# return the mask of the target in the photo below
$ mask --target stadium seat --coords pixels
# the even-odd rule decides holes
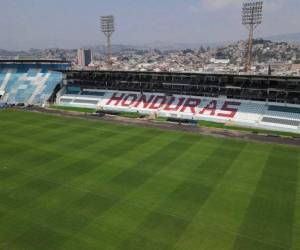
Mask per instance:
[[[286,126],[299,127],[300,125],[300,121],[284,119],[269,117],[263,117],[262,122],[265,123],[271,123],[276,125],[277,126]]]
[[[261,104],[250,102],[245,102],[244,104],[243,102],[237,114],[236,119],[237,121],[253,123],[257,123],[259,120],[261,116],[265,111],[266,110],[266,106],[265,104]]]
[[[267,129],[277,129],[300,133],[300,112],[299,114],[300,107],[287,107],[279,105],[275,107],[264,102],[253,101],[231,100],[203,97],[182,96],[178,95],[172,97],[178,100],[179,98],[195,100],[200,102],[195,114],[190,106],[183,108],[174,109],[175,105],[173,104],[166,109],[166,103],[170,100],[170,96],[166,96],[165,103],[162,107],[154,101],[157,97],[163,98],[165,94],[157,93],[142,93],[149,102],[146,106],[144,102],[136,106],[137,100],[141,100],[142,94],[139,92],[132,92],[112,91],[96,89],[95,90],[81,91],[76,94],[69,94],[73,91],[69,90],[57,100],[57,104],[66,106],[100,108],[107,111],[118,112],[139,112],[145,115],[150,115],[156,112],[159,116],[186,119],[200,120],[202,119],[217,122],[221,122],[247,126],[251,127]],[[202,113],[201,110],[212,102],[216,102],[215,111],[208,110]],[[224,109],[225,102],[229,102],[229,106]],[[230,115],[233,109],[235,110],[234,115]]]
[[[0,64],[0,90],[5,91],[6,95],[2,97],[2,101],[10,103],[40,104],[46,103],[53,92],[56,86],[61,82],[62,78],[62,73],[49,70],[52,69],[66,69],[68,65],[64,64],[53,64],[49,63],[41,64],[28,63],[24,64],[14,63],[7,64]]]
[[[284,106],[276,106],[272,105],[270,106],[269,106],[265,114],[269,116],[276,117],[281,118],[279,117],[284,117],[292,119],[300,119],[300,108]]]

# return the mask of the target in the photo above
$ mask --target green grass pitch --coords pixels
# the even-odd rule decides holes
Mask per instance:
[[[0,249],[101,249],[158,250],[162,249],[191,250],[289,250],[300,250],[300,148],[202,136],[178,132],[172,132],[146,128],[126,126],[10,110],[1,110],[0,118]]]

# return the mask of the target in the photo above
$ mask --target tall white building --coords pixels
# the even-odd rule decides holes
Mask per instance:
[[[92,54],[90,49],[79,48],[77,54],[78,52],[78,65],[81,66],[88,66],[92,61]]]

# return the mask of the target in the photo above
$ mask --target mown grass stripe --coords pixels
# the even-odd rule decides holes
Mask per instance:
[[[117,157],[121,157],[125,154],[134,149],[142,146],[146,142],[144,138],[138,134],[131,137],[125,138],[117,143],[108,146],[104,144],[98,149],[94,156],[97,156],[99,163],[97,164],[91,161],[91,164],[85,164],[88,163],[88,159],[84,158],[76,163],[51,173],[50,175],[47,175],[47,178],[53,180],[64,183],[68,182],[68,179],[73,179],[77,176],[81,176],[90,172],[93,170],[102,166],[108,161],[112,159]],[[83,148],[83,150],[89,150],[84,148]],[[92,159],[92,154],[91,157]]]
[[[243,221],[235,244],[234,249],[282,249],[290,249],[292,242],[292,234],[294,214],[295,201],[298,177],[297,150],[291,148],[274,146],[271,151],[253,197],[247,210],[245,217]]]
[[[121,244],[120,249],[172,249],[185,231],[188,226],[214,190],[215,186],[219,183],[236,158],[242,150],[246,143],[236,141],[232,148],[224,148],[222,144],[215,150],[209,158],[201,164],[192,172],[191,176],[199,175],[207,177],[204,182],[193,182],[188,178],[181,183],[159,206],[148,215],[138,229],[125,241]]]
[[[185,247],[191,250],[206,249],[214,249],[231,250],[245,212],[249,205],[252,196],[255,191],[255,187],[258,181],[268,156],[268,151],[271,146],[261,145],[255,145],[248,143],[240,153],[224,176],[198,213],[193,219],[189,226],[180,239],[176,244],[176,249],[183,249]],[[252,151],[264,149],[265,153],[254,158]]]
[[[43,223],[58,231],[63,230],[63,232],[73,232],[81,229],[93,219],[93,213],[86,213],[88,214],[81,213],[81,209],[83,211],[89,210],[93,210],[93,208],[89,208],[85,202],[79,202],[75,201],[71,206],[64,207],[64,210],[58,213],[52,214],[52,217],[48,219]],[[99,206],[94,208],[94,217],[97,214],[101,214],[101,210],[99,204],[107,204],[103,205],[103,209],[108,208],[119,201],[114,199],[102,197],[98,195],[94,195],[89,192],[79,200],[85,201],[90,200],[89,204],[92,206],[97,204]],[[25,237],[19,237],[14,241],[12,243],[12,247],[24,238]],[[124,150],[125,143],[124,145],[118,145],[119,149]],[[131,137],[130,143],[137,141],[132,138]],[[93,203],[90,199],[91,196],[94,201]],[[77,203],[77,209],[73,210],[74,206],[75,208]],[[69,227],[71,222],[72,228]],[[94,202],[97,200],[102,202]],[[29,231],[32,231],[35,226]],[[65,236],[63,237],[68,237],[63,233]],[[127,145],[129,141],[128,139]],[[26,232],[23,234],[27,234]]]
[[[1,187],[2,191],[6,190],[8,191],[15,187],[11,184],[14,183],[18,186],[22,185],[30,176],[32,177],[39,178],[47,173],[76,162],[85,158],[83,154],[76,154],[82,151],[82,145],[74,150],[70,152],[70,148],[66,147],[67,152],[64,154],[59,150],[49,151],[48,145],[39,149],[29,149],[24,152],[24,148],[27,149],[26,144],[23,144],[23,146],[15,147],[19,150],[13,150],[16,154],[8,158],[10,160],[4,159],[2,163],[6,167],[1,171],[6,172],[17,168],[18,172],[13,176],[9,176],[9,178],[2,183]],[[114,137],[119,134],[113,133],[106,133],[101,136],[101,142],[105,143],[105,142],[110,140]],[[98,146],[99,151],[106,144],[102,144]],[[88,145],[90,146],[98,143],[94,140],[92,144]],[[20,162],[24,162],[26,164],[20,164]],[[78,135],[79,142],[81,137]],[[30,168],[26,167],[26,166],[30,165]],[[59,154],[55,153],[59,151]]]
[[[78,178],[82,175],[92,171],[94,169],[100,166],[92,163],[88,165],[88,159],[81,161],[66,168],[68,172],[63,172],[63,168],[53,172],[45,178],[40,179],[40,181],[48,183],[55,184],[57,189],[69,183]],[[66,212],[62,211],[58,214],[54,215],[50,212],[56,221],[61,223],[57,225],[52,227],[54,231],[59,229],[55,229],[58,225],[62,226],[71,223],[73,228],[69,230],[70,232],[73,230],[78,230],[88,223],[90,218],[90,214],[84,217],[78,213],[72,217],[72,206]],[[135,148],[140,147],[142,144],[147,142],[144,137],[138,133],[134,136],[130,136],[126,138],[114,145],[112,145],[114,149],[113,154],[117,157],[122,157],[122,155],[127,153]],[[104,203],[109,204],[116,201],[111,200],[104,197],[99,197]],[[11,243],[13,246],[22,239],[25,238],[21,236]],[[52,225],[53,217],[48,220],[43,224]],[[47,192],[38,195],[36,199],[39,199],[39,197],[47,196],[49,189]],[[28,193],[24,187],[24,186],[19,189]],[[30,229],[28,229],[29,231],[34,230],[35,227],[41,227],[38,225]],[[106,148],[105,144],[102,145],[104,150],[101,152],[105,152]],[[156,136],[160,136],[158,132],[153,138],[153,140]],[[56,179],[62,177],[65,179],[58,180]],[[100,212],[100,207],[99,205],[97,212]],[[20,202],[26,204],[26,201]],[[81,220],[75,219],[81,217]],[[105,161],[101,162],[105,165]],[[86,196],[90,196],[89,192]],[[33,204],[37,204],[36,200]],[[86,203],[82,203],[82,205],[86,205]],[[34,214],[34,210],[30,212]],[[71,218],[75,222],[71,222]],[[25,236],[28,232],[24,232]],[[67,237],[66,234],[64,234],[64,237]],[[67,187],[72,188],[71,185]],[[43,201],[47,203],[46,199]],[[63,209],[66,209],[65,205]],[[32,206],[31,202],[29,205]],[[54,176],[51,174],[54,173]]]
[[[91,171],[95,168],[100,167],[95,162],[89,161],[88,157],[80,160],[75,161],[65,167],[58,164],[55,168],[49,168],[49,164],[46,165],[48,168],[46,173],[40,175],[40,177],[37,172],[33,177],[58,184],[66,183],[83,174],[83,173],[87,173]],[[121,138],[122,142],[118,141],[111,145],[114,147],[114,152],[120,156],[125,153],[124,148],[130,145],[132,148],[140,146],[143,141],[143,137],[136,135],[135,137]],[[34,162],[31,162],[33,166],[41,167],[45,160],[46,162],[48,157],[50,159],[55,157],[48,152],[45,153],[43,153],[41,157],[37,157],[37,154],[34,155]],[[18,190],[26,190],[23,185],[19,187],[9,193],[14,193]],[[111,135],[107,134],[107,136],[102,140],[111,138]],[[107,145],[101,144],[102,148],[105,149]],[[27,171],[26,170],[22,173],[26,176]],[[99,145],[99,151],[101,148]],[[18,169],[22,172],[22,169]],[[30,198],[29,201],[33,201]],[[22,202],[26,202],[23,199]],[[83,150],[83,148],[80,149]]]
[[[50,148],[49,144],[43,147],[35,148],[27,147],[27,143],[23,143],[23,142],[19,145],[13,144],[6,147],[4,151],[2,149],[0,153],[1,156],[7,154],[8,156],[2,158],[2,163],[3,167],[2,172],[12,171],[13,169],[17,169],[19,174],[24,176],[24,174],[38,175],[44,172],[46,168],[50,171],[56,168],[62,164],[66,164],[65,159],[69,159],[68,154],[73,155],[73,162],[81,159],[77,153],[81,151],[84,144],[82,144],[82,138],[86,138],[84,139],[87,140],[91,139],[92,137],[83,137],[80,135],[73,140],[68,138],[69,143],[60,145],[60,143]],[[111,140],[112,137],[118,135],[115,133],[106,133],[101,135],[101,142],[105,143],[107,140]],[[70,147],[68,147],[72,141],[76,142],[74,146],[74,150],[70,152]],[[36,163],[30,162],[31,156],[34,156],[33,159]],[[91,140],[92,144],[89,144],[89,146],[98,142]],[[30,164],[30,168],[25,167],[25,165]],[[26,163],[24,164],[20,164],[20,160]],[[17,176],[9,176],[12,177],[18,177]],[[35,161],[38,160],[39,164]],[[10,150],[12,154],[9,154]],[[12,181],[11,179],[7,181]]]
[[[161,151],[157,151],[156,153],[150,155],[136,163],[130,168],[125,170],[109,182],[103,189],[99,190],[99,192],[109,196],[115,197],[119,199],[123,197],[125,193],[129,193],[129,192],[134,190],[148,180],[164,167],[175,161],[179,157],[193,145],[192,143],[182,143],[182,136],[162,148]],[[163,151],[163,156],[160,155]]]
[[[222,179],[225,174],[242,151],[246,144],[246,143],[237,142],[235,147],[233,144],[232,148],[224,147],[226,145],[226,141],[219,145],[213,153],[191,173],[191,175],[184,180],[168,197],[162,205],[161,203],[159,210],[164,211],[177,217],[183,218],[188,221],[191,221],[198,212],[200,208],[208,198],[214,189]]]
[[[300,151],[299,149],[297,154],[298,156],[298,176],[297,189],[295,205],[294,210],[294,221],[293,228],[292,243],[291,250],[296,250],[300,249],[300,236],[299,238],[300,232],[300,186],[299,182],[300,178]]]
[[[146,158],[142,159],[131,167],[122,172],[105,185],[94,192],[100,195],[105,197],[109,197],[115,200],[110,209],[126,200],[126,199],[130,194],[143,185],[160,171],[169,165],[177,159],[193,145],[196,141],[192,143],[186,143],[182,142],[183,136],[173,140],[169,143],[165,145],[161,148],[158,148],[156,152],[147,156]],[[164,157],[157,157],[162,153],[160,152],[164,152]],[[71,239],[68,243],[73,240]]]
[[[53,173],[54,172],[58,171],[57,168],[60,168],[64,166],[60,166],[59,162],[56,162],[56,167],[51,168],[51,161],[50,164],[46,160],[48,157],[53,158],[53,155],[51,155],[51,152],[42,152],[42,157],[35,157],[38,156],[37,151],[35,154],[32,162],[30,162],[31,166],[31,169],[37,167],[41,168],[38,170],[42,172],[41,166],[46,166],[47,168],[47,172]],[[26,176],[27,170],[22,168],[24,167],[18,165],[18,167],[14,167],[18,169],[20,173]],[[33,154],[26,154],[28,153],[24,154],[26,165],[27,164],[28,164]],[[111,138],[111,135],[107,135],[107,136],[102,138],[102,142]],[[38,173],[35,173],[35,175],[30,177],[37,178],[45,178],[45,176],[43,177],[38,175]],[[101,146],[98,146],[99,150],[106,147],[103,143]],[[19,154],[16,161],[19,162],[21,158]],[[132,142],[130,135],[126,136],[129,137],[128,141]],[[120,141],[117,141],[113,143],[120,145]],[[77,151],[72,151],[74,152],[69,152],[70,155],[74,154]],[[123,136],[119,139],[124,140]],[[14,168],[10,166],[9,170]],[[75,157],[75,162],[78,161]],[[43,163],[47,163],[45,165],[41,164]],[[65,157],[68,155],[62,155]],[[94,163],[93,166],[97,166]],[[20,188],[22,189],[21,185]],[[18,186],[17,191],[19,188]],[[83,148],[79,149],[82,150],[82,149]],[[84,166],[84,165],[85,164],[81,165]]]

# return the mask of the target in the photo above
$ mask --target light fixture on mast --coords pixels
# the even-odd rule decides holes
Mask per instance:
[[[101,30],[104,34],[106,37],[106,59],[108,65],[111,65],[112,61],[111,62],[112,52],[112,48],[111,37],[115,30],[114,16],[112,15],[108,15],[110,16],[103,16],[100,18],[101,26]]]
[[[246,2],[243,4],[242,13],[242,23],[249,31],[249,35],[248,39],[247,50],[245,58],[245,72],[249,72],[251,70],[252,62],[253,37],[255,29],[262,23],[263,13],[263,1],[258,1],[256,2]]]

